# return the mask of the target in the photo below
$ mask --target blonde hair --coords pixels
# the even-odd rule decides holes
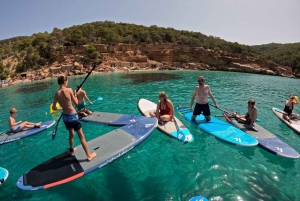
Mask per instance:
[[[13,108],[10,109],[10,114],[17,113],[17,109]]]
[[[159,97],[163,97],[166,101],[168,98],[167,94],[163,91],[162,91],[160,92],[159,93]]]
[[[204,76],[200,76],[199,75],[198,80],[200,79],[205,80]]]

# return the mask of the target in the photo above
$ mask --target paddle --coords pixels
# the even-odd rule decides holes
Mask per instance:
[[[84,109],[91,105],[95,102],[98,101],[103,100],[103,99],[100,95],[96,100],[92,101],[92,103],[86,106],[85,105],[83,109],[82,107],[82,109],[77,112],[80,112],[84,110]]]
[[[215,106],[209,103],[208,102],[209,105],[214,107],[224,112],[225,113],[231,115],[229,116],[234,116],[235,118],[243,120],[243,119],[240,118],[235,116],[233,113],[218,107],[218,108]],[[252,129],[257,132],[259,131],[253,126],[251,126],[251,130]],[[229,122],[232,122],[230,121],[232,120],[228,119]]]
[[[57,131],[60,120],[62,116],[62,114],[61,114],[56,124],[55,128],[52,133],[52,140],[54,140],[56,136]],[[77,89],[76,92],[80,89],[86,80],[92,72],[96,67],[98,65],[94,64],[93,67],[87,75],[83,81]]]

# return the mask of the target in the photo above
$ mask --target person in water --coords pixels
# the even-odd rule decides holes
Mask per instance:
[[[159,99],[157,103],[157,106],[156,111],[150,111],[149,113],[151,117],[156,117],[158,120],[160,124],[164,124],[165,122],[172,121],[173,123],[174,119],[174,116],[173,118],[174,112],[174,108],[172,103],[169,99],[167,95],[164,91],[160,92],[159,93]]]
[[[209,121],[211,120],[211,114],[208,102],[208,94],[214,103],[216,108],[219,108],[213,95],[211,91],[209,86],[205,84],[205,79],[203,76],[199,76],[198,79],[198,86],[195,87],[194,90],[193,94],[191,98],[190,107],[190,111],[192,111],[193,111],[192,119],[193,120],[195,120],[197,115],[200,115],[201,113],[202,112],[208,122]],[[194,110],[194,112],[193,110],[193,106],[194,100],[197,95],[197,97],[196,104]]]
[[[26,128],[37,128],[41,127],[41,122],[37,123],[33,123],[25,121],[25,122],[20,121],[16,122],[15,119],[15,118],[17,114],[17,110],[15,108],[11,108],[10,111],[11,116],[10,116],[8,121],[9,127],[11,132],[15,133],[23,131]]]
[[[84,116],[84,117],[92,114],[93,113],[85,108],[86,107],[84,101],[85,98],[91,105],[92,103],[87,96],[85,91],[79,86],[81,85],[77,85],[78,90],[77,93],[78,104],[77,107],[79,115]]]
[[[69,143],[70,147],[69,150],[73,156],[76,149],[74,149],[74,130],[76,131],[80,140],[87,157],[87,160],[90,161],[96,156],[96,152],[90,153],[89,150],[84,134],[82,130],[82,126],[79,120],[79,118],[72,104],[72,101],[76,106],[78,105],[78,101],[76,95],[76,90],[73,94],[73,92],[71,88],[67,88],[68,82],[67,76],[65,75],[61,75],[59,76],[58,77],[58,83],[60,86],[60,88],[56,93],[54,97],[52,108],[54,110],[63,110],[63,112],[62,117],[66,128],[69,132]],[[57,101],[61,106],[61,108],[57,108],[56,105]]]
[[[299,103],[300,102],[296,99],[295,98],[294,94],[290,94],[289,98],[287,101],[286,99],[285,106],[283,111],[284,115],[283,113],[283,118],[289,122],[291,125],[292,123],[291,119],[298,119],[300,115],[292,113],[293,109],[294,109],[294,105],[298,105]]]
[[[245,115],[241,115],[234,113],[235,117],[236,118],[238,122],[243,123],[249,128],[253,129],[254,128],[254,123],[256,120],[258,116],[257,108],[256,108],[255,104],[255,100],[253,99],[249,99],[248,104],[248,110],[246,114]]]

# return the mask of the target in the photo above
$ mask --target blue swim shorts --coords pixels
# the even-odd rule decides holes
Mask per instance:
[[[75,114],[63,114],[63,120],[65,124],[65,126],[67,130],[74,129],[76,131],[83,127],[82,126],[81,124],[78,116],[76,112]]]

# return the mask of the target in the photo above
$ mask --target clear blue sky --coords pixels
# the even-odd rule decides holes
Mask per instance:
[[[56,27],[61,29],[72,26],[97,21],[109,21],[130,23],[147,26],[156,25],[160,27],[171,27],[180,30],[187,30],[197,32],[222,38],[228,41],[249,45],[255,45],[271,43],[289,43],[300,42],[300,0],[118,0],[87,0],[83,1],[75,0],[0,0],[0,40],[12,37],[25,35],[29,36],[35,33],[47,31],[50,33]]]

